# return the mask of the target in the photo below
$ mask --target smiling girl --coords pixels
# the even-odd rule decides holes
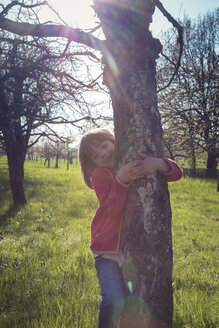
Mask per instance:
[[[81,169],[85,184],[90,188],[95,190],[99,202],[99,206],[92,221],[91,228],[91,238],[90,247],[95,260],[95,265],[101,289],[102,300],[99,307],[99,317],[98,328],[116,328],[124,307],[125,299],[129,293],[128,289],[125,283],[122,271],[123,255],[119,250],[124,208],[129,188],[133,180],[159,172],[165,177],[167,181],[175,181],[181,178],[182,174],[181,170],[175,162],[166,158],[157,158],[145,155],[141,153],[139,155],[142,159],[133,161],[118,168],[115,157],[115,141],[114,137],[108,130],[102,129],[97,129],[85,134],[82,138],[79,149],[79,160],[81,165]]]

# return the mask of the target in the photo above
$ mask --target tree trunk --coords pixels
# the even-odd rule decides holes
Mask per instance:
[[[8,163],[10,178],[12,193],[13,200],[13,204],[14,206],[19,205],[26,205],[27,202],[26,199],[23,184],[23,164],[20,159],[15,156],[11,155],[13,156],[10,159],[8,156]]]
[[[59,156],[57,154],[56,159],[56,163],[55,168],[58,168],[58,164]]]
[[[25,143],[22,135],[17,132],[11,130],[13,124],[8,124],[2,128],[3,136],[5,144],[7,157],[8,161],[9,174],[12,193],[13,202],[13,206],[21,205],[25,205],[27,203],[26,199],[23,185],[24,175],[24,163],[27,147],[25,147]]]
[[[207,165],[207,177],[210,178],[215,178],[213,179],[217,178],[217,161],[216,152],[208,152]]]
[[[196,168],[196,157],[195,150],[194,146],[193,141],[189,143],[188,158],[189,167],[195,172]]]
[[[165,146],[169,154],[169,158],[172,158],[170,159],[175,160],[175,157],[171,148],[170,144],[164,142],[164,146]]]
[[[103,60],[105,64],[104,75],[104,82],[109,88],[113,106],[117,155],[120,162],[124,159],[130,161],[137,157],[137,150],[158,157],[163,157],[162,142],[162,134],[160,118],[157,106],[156,84],[155,77],[156,72],[155,61],[161,49],[159,41],[153,38],[148,28],[154,10],[154,6],[151,1],[135,1],[127,0],[129,7],[120,7],[112,0],[110,4],[102,0],[95,0],[94,7],[100,19],[106,39],[106,49]],[[171,211],[167,183],[158,173],[143,179],[140,179],[131,185],[126,205],[121,243],[121,249],[124,253],[126,259],[123,269],[126,281],[132,294],[127,303],[128,310],[121,320],[120,327],[124,328],[159,327],[172,328],[172,251],[171,228]]]
[[[196,159],[195,146],[194,139],[195,141],[195,136],[193,122],[194,119],[191,114],[189,114],[188,131],[187,130],[188,134],[188,161],[189,167],[190,167],[192,172],[192,176],[196,176]]]
[[[190,169],[191,175],[192,177],[196,177],[197,176],[196,167],[196,158],[194,145],[193,140],[190,139],[189,142],[187,154],[187,162]]]
[[[69,169],[69,157],[67,160],[67,172]]]

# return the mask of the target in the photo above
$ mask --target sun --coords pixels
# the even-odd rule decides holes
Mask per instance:
[[[94,1],[90,0],[49,0],[48,2],[67,24],[69,24],[73,27],[77,28],[88,29],[94,27],[96,19],[94,16],[94,11],[91,7]],[[45,6],[42,10],[41,14],[43,15],[44,19],[51,20],[54,16],[49,8]]]

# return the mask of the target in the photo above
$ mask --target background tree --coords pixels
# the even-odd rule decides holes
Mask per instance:
[[[72,142],[71,138],[68,138],[65,143],[63,151],[63,158],[67,160],[67,170],[69,170],[69,164],[72,163],[73,159],[72,161],[72,157],[73,153],[71,148],[70,145]]]
[[[196,168],[196,151],[198,147],[195,141],[194,137],[195,135],[194,124],[191,118],[185,121],[175,115],[175,106],[173,102],[170,103],[168,108],[165,104],[168,103],[168,99],[164,99],[166,103],[162,102],[161,103],[161,114],[163,127],[164,131],[163,136],[164,149],[171,158],[183,158],[187,160],[189,167],[195,170]],[[179,102],[176,106],[180,106]]]
[[[162,115],[165,121],[168,126],[176,125],[179,130],[186,125],[186,134],[185,134],[193,168],[195,168],[195,149],[200,148],[207,153],[207,161],[206,166],[208,170],[208,176],[216,176],[216,169],[217,165],[216,156],[219,146],[218,142],[219,124],[218,99],[218,58],[217,47],[219,40],[218,28],[219,24],[218,15],[218,8],[212,12],[209,12],[195,20],[185,18],[182,23],[184,27],[184,49],[181,66],[176,77],[170,87],[162,91],[159,95],[159,99]],[[165,43],[165,53],[168,57],[168,61],[165,60],[162,68],[159,74],[159,79],[160,85],[164,85],[166,77],[171,73],[171,68],[170,63],[175,61],[177,45],[174,41],[174,33],[169,31],[164,37]]]
[[[94,0],[94,8],[100,20],[105,39],[104,41],[100,40],[85,32],[62,26],[19,24],[4,18],[0,20],[0,27],[22,35],[28,34],[39,36],[63,36],[72,41],[80,42],[101,51],[103,55],[104,71],[104,82],[109,88],[113,106],[117,155],[120,162],[124,159],[128,161],[136,158],[138,150],[159,157],[163,157],[161,124],[157,104],[157,93],[155,76],[156,70],[156,60],[162,48],[159,40],[153,38],[149,30],[149,26],[156,5],[181,32],[181,28],[177,23],[165,10],[159,0],[120,0]],[[172,327],[172,253],[171,230],[171,213],[167,183],[158,173],[147,178],[138,180],[131,186],[125,213],[123,234],[121,243],[126,260],[126,277],[134,296],[135,304],[128,313],[128,317],[124,317],[121,324],[127,328],[135,326],[142,327],[156,325],[160,327]],[[147,306],[148,311],[144,311]]]
[[[51,147],[51,143],[47,142],[46,141],[42,147],[41,146],[41,151],[40,155],[45,159],[44,162],[44,166],[45,166],[47,162],[48,168],[50,168],[50,161],[54,156],[54,150],[52,146]]]
[[[59,42],[59,47],[55,46],[51,42],[48,46],[43,40],[38,40],[18,39],[1,32],[0,39],[1,46],[0,63],[1,70],[0,81],[0,123],[1,139],[7,154],[13,200],[14,204],[25,204],[26,200],[23,185],[24,174],[23,169],[24,162],[28,146],[34,145],[41,137],[46,136],[53,140],[58,139],[63,132],[59,129],[52,127],[62,124],[80,125],[81,121],[86,119],[91,120],[90,106],[85,102],[85,92],[97,86],[97,81],[92,81],[88,73],[85,78],[81,76],[82,64],[80,57],[92,55],[91,52],[74,50],[69,44],[62,46]],[[61,140],[66,140],[62,136]]]
[[[172,126],[172,122],[168,121],[168,124],[165,125],[165,121],[163,117],[163,140],[164,152],[166,156],[174,160],[184,159],[186,158],[187,148],[187,143],[185,137],[186,129],[185,125],[184,127],[182,126],[179,130],[179,125],[175,122]]]
[[[55,168],[58,168],[59,159],[64,157],[65,147],[64,143],[59,141],[54,142],[56,143],[51,143],[51,146],[53,150],[53,156],[54,156],[56,161]]]
[[[36,162],[37,162],[40,157],[41,151],[41,146],[38,144],[33,145],[35,146],[28,147],[27,153],[28,159],[34,160],[35,158]]]

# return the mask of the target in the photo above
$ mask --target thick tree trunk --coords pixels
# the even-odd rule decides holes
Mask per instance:
[[[113,105],[117,154],[120,161],[125,158],[128,162],[137,157],[137,150],[158,157],[163,157],[162,143],[161,139],[162,135],[160,117],[157,106],[156,85],[155,76],[156,72],[155,61],[161,48],[159,41],[153,38],[148,28],[151,17],[154,10],[154,6],[151,1],[122,1],[129,3],[128,7],[119,7],[114,1],[110,1],[96,0],[94,4],[106,37],[106,51],[104,55],[105,68],[104,73],[104,82],[109,88]],[[126,205],[121,244],[121,249],[125,255],[126,261],[123,267],[126,280],[132,294],[127,303],[127,312],[121,320],[120,327],[124,328],[159,327],[172,328],[172,252],[171,229],[171,213],[167,183],[158,173],[144,179],[140,179],[131,185]]]
[[[207,165],[207,177],[210,178],[217,178],[217,159],[216,154],[217,156],[216,152],[208,152]]]
[[[3,135],[6,148],[6,151],[8,162],[9,173],[12,193],[13,203],[14,206],[20,205],[24,205],[27,203],[26,199],[23,185],[24,175],[24,163],[27,147],[25,147],[25,143],[23,139],[23,136],[18,133],[14,133],[10,128],[12,124],[9,124],[2,129]]]
[[[26,205],[27,202],[26,199],[23,184],[23,164],[21,160],[15,156],[10,157],[9,155],[8,158],[8,163],[10,178],[12,193],[13,200],[13,204],[14,206],[19,205]]]

